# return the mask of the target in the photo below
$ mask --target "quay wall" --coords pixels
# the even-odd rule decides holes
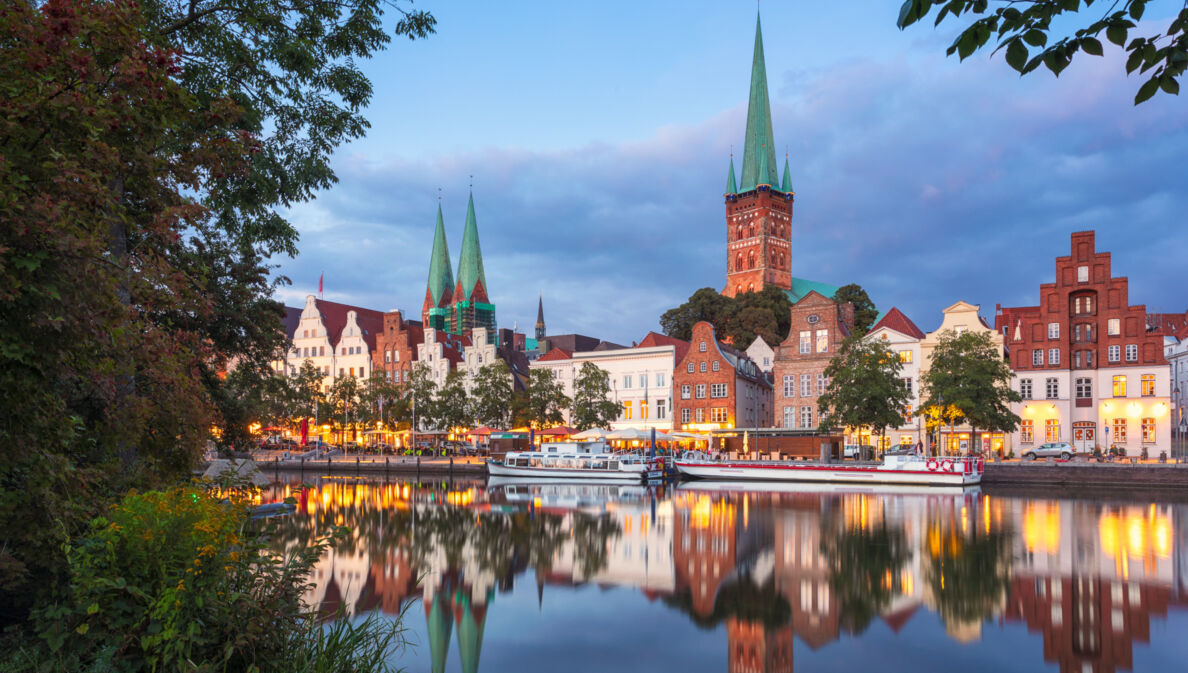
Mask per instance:
[[[1006,463],[986,462],[982,485],[1077,487],[1081,488],[1176,489],[1188,488],[1188,465],[1157,464],[1033,462],[1025,463]]]
[[[486,475],[486,465],[481,460],[460,458],[419,458],[413,457],[363,458],[338,456],[330,459],[306,460],[256,460],[257,467],[265,474],[276,471],[291,472],[307,472],[325,474],[395,474],[410,475],[423,474],[480,477]]]

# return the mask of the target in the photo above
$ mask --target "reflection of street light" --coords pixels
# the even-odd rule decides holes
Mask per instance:
[[[1182,426],[1183,424],[1183,413],[1180,407],[1180,389],[1178,385],[1172,390],[1173,398],[1173,407],[1176,411],[1172,414],[1173,432],[1175,436],[1175,442],[1173,445],[1173,460],[1177,466],[1180,462],[1178,458],[1182,452],[1183,434]]]

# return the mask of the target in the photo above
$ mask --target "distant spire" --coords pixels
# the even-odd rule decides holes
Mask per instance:
[[[733,162],[733,156],[731,153],[728,175],[728,180],[726,190],[727,195],[739,193],[738,191],[735,179],[735,170]]]
[[[783,175],[780,190],[786,193],[791,193],[794,191],[791,185],[789,163],[787,153],[785,156],[785,165],[783,169]]]
[[[471,192],[469,200],[458,269],[457,283],[465,297],[469,300],[475,288],[476,284],[481,283],[485,293],[487,288],[475,213],[473,194]]]
[[[774,151],[773,138],[760,20],[757,14],[755,39],[742,170],[741,181],[741,188],[743,192],[752,190],[761,184],[774,185],[778,184],[777,165]]]
[[[538,313],[535,328],[535,337],[538,342],[543,340],[545,337],[546,329],[543,311],[543,293],[542,291],[538,300]]]
[[[454,289],[453,276],[444,225],[441,205],[439,201],[427,286],[428,292],[432,299],[434,306],[440,306],[443,297],[448,299],[452,294]]]

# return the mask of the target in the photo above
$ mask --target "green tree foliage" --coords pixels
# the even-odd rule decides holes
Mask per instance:
[[[510,419],[513,390],[511,374],[504,360],[497,360],[480,368],[475,377],[471,394],[471,414],[479,424],[500,429],[506,428]]]
[[[415,430],[419,430],[436,427],[437,423],[437,406],[435,402],[437,394],[437,386],[431,378],[428,366],[420,361],[412,365],[408,382],[404,384],[404,394],[408,398],[410,406],[410,414]]]
[[[890,526],[883,520],[868,526],[848,525],[839,518],[831,518],[822,525],[821,553],[830,560],[829,582],[837,599],[840,620],[845,628],[852,633],[862,633],[877,615],[884,613],[894,597],[894,587],[887,584],[885,577],[897,578],[910,557],[908,542],[902,529]]]
[[[854,308],[854,333],[859,334],[865,334],[874,324],[878,316],[878,310],[866,292],[860,285],[853,283],[840,287],[831,298],[840,303],[851,303]]]
[[[570,399],[564,393],[561,383],[549,369],[531,369],[528,382],[525,413],[527,422],[534,428],[540,429],[560,424],[564,421],[563,410],[570,406]]]
[[[610,399],[611,391],[608,372],[589,362],[585,362],[579,370],[574,383],[573,412],[573,426],[579,430],[605,427],[618,416],[619,406]]]
[[[327,405],[327,400],[323,388],[324,375],[308,358],[302,364],[295,375],[288,379],[288,390],[290,402],[290,417],[294,419],[310,418],[315,425],[320,424],[330,414],[331,410]]]
[[[1156,3],[1151,0],[1125,0],[1109,3],[1103,12],[1087,16],[1095,0],[1031,0],[1027,2],[1003,2],[991,4],[985,0],[906,0],[901,7],[898,24],[903,29],[927,17],[936,9],[935,26],[949,17],[956,21],[974,18],[947,49],[947,55],[957,54],[962,61],[994,39],[994,53],[1004,49],[1006,63],[1022,75],[1035,71],[1042,65],[1057,76],[1069,65],[1078,52],[1101,57],[1104,52],[1101,36],[1129,53],[1125,67],[1128,74],[1136,71],[1149,76],[1139,88],[1134,100],[1136,106],[1160,92],[1175,95],[1179,94],[1179,81],[1188,65],[1188,8],[1177,2]],[[1148,6],[1158,4],[1172,15],[1163,31],[1133,35]],[[1076,29],[1049,43],[1054,31],[1052,23]]]
[[[725,296],[710,288],[699,289],[682,305],[666,311],[658,320],[665,335],[685,340],[691,339],[692,326],[701,320],[714,325],[719,337],[732,343],[739,348],[747,348],[758,335],[771,345],[781,343],[787,336],[791,318],[790,310],[791,302],[783,291],[774,286],[767,286],[757,292],[744,292],[733,298]]]
[[[966,331],[959,334],[951,330],[944,330],[931,356],[930,365],[921,382],[925,398],[920,405],[924,414],[942,410],[939,420],[943,423],[963,418],[971,425],[974,448],[980,446],[977,435],[981,431],[1007,433],[1016,430],[1021,419],[1010,410],[1010,403],[1021,401],[1021,396],[1009,386],[1012,372],[1003,357],[1001,347],[994,344],[993,335],[990,331]]]
[[[441,387],[437,392],[436,403],[438,410],[436,420],[440,429],[444,430],[457,427],[469,427],[473,421],[470,401],[465,385],[467,374],[464,369],[452,369],[448,373]]]
[[[354,428],[360,422],[361,395],[362,387],[355,376],[341,376],[332,383],[327,394],[327,400],[329,407],[328,421],[332,427],[339,427],[342,431],[342,438],[346,442],[348,429]]]
[[[856,335],[852,335],[844,340],[838,353],[829,363],[824,373],[828,380],[827,390],[818,399],[820,426],[825,431],[844,428],[870,428],[882,435],[888,427],[902,426],[911,397],[901,377],[902,365],[898,357],[877,340],[868,340]]]
[[[386,424],[398,424],[404,420],[405,412],[403,407],[407,405],[399,385],[387,380],[386,372],[382,370],[374,370],[371,375],[362,385],[359,396],[359,420],[373,427],[375,423],[382,422]]]

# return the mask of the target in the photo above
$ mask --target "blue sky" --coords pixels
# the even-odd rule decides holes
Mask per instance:
[[[394,40],[387,51],[363,65],[375,88],[369,137],[339,149],[333,162],[340,184],[288,213],[301,233],[299,258],[275,260],[294,283],[279,293],[288,305],[299,306],[324,271],[327,299],[420,316],[439,188],[454,265],[459,251],[471,174],[489,291],[501,326],[532,330],[538,292],[543,292],[549,333],[579,332],[627,344],[658,328],[657,317],[701,287],[722,288],[725,274],[723,189],[730,150],[742,146],[755,22],[754,2],[591,3],[437,2],[417,2],[438,18],[438,33],[424,41]],[[999,58],[981,52],[962,63],[943,54],[957,30],[920,25],[901,32],[895,26],[899,1],[768,2],[761,6],[776,148],[788,152],[796,195],[792,236],[792,274],[833,284],[860,283],[882,310],[897,305],[926,331],[939,324],[941,309],[960,299],[979,304],[990,321],[996,305],[1034,304],[1074,230],[1097,229],[1098,249],[1111,251],[1115,275],[1130,276],[1131,301],[1165,313],[1188,309],[1185,287],[1188,117],[1184,99],[1161,95],[1137,108],[1130,103],[1141,80],[1124,76],[1122,52],[1107,44],[1105,58],[1079,57],[1058,80],[1045,71],[1020,78]],[[1150,7],[1143,25],[1164,25],[1174,2]]]

